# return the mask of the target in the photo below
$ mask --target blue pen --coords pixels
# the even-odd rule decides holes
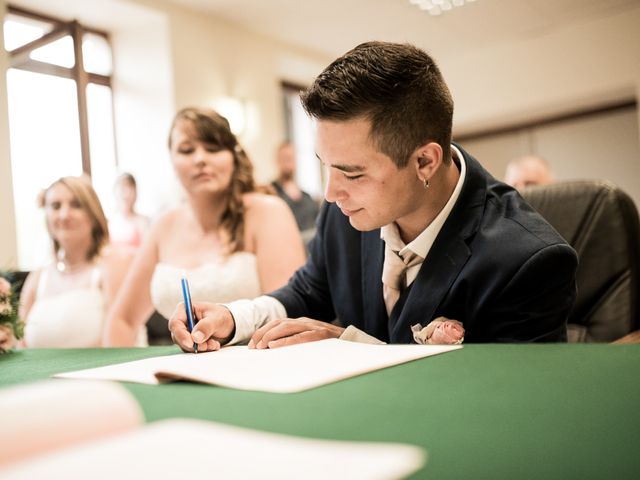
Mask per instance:
[[[188,282],[184,273],[181,278],[181,282],[182,290],[184,301],[187,317],[187,324],[189,332],[191,333],[194,327],[194,314],[188,283]],[[193,346],[195,353],[198,353],[197,343],[194,342]]]

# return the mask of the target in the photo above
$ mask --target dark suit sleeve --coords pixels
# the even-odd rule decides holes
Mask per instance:
[[[289,318],[308,317],[319,320],[332,321],[336,316],[334,311],[327,273],[325,236],[329,228],[329,205],[325,202],[318,217],[316,234],[309,245],[309,256],[305,265],[296,272],[285,287],[268,294],[283,303]]]
[[[518,270],[488,309],[482,316],[485,323],[485,338],[478,341],[517,342],[566,342],[566,323],[577,293],[575,279],[577,264],[577,257],[575,251],[567,245],[556,244],[547,246],[533,254]]]

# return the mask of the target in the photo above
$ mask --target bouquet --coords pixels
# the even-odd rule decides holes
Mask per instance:
[[[23,325],[18,316],[18,299],[10,284],[5,278],[0,276],[0,353],[4,353],[12,349],[17,339],[21,338],[23,334]]]

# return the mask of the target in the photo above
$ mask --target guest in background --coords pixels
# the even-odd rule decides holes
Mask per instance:
[[[137,255],[109,318],[108,344],[115,346],[133,345],[136,329],[145,323],[154,309],[168,319],[182,299],[180,285],[181,272],[187,272],[193,299],[220,302],[255,296],[282,286],[304,261],[304,249],[293,215],[284,202],[275,196],[257,193],[250,160],[231,131],[227,120],[210,109],[186,108],[177,113],[170,130],[169,145],[173,166],[187,196],[186,203],[167,213],[155,222]]]
[[[509,162],[506,169],[505,178],[505,182],[518,190],[524,187],[534,185],[542,185],[552,183],[554,180],[549,164],[544,158],[533,155],[522,156]]]
[[[271,183],[277,193],[287,204],[291,208],[303,238],[305,244],[309,241],[315,232],[315,221],[319,211],[319,205],[310,195],[302,190],[295,181],[296,167],[295,147],[290,143],[286,142],[279,146],[276,157],[276,162],[278,170],[278,178]]]
[[[47,229],[52,242],[53,258],[51,263],[29,274],[21,293],[20,317],[26,321],[24,345],[28,347],[55,347],[68,348],[101,346],[105,325],[106,311],[124,277],[131,256],[117,249],[107,248],[109,234],[106,219],[101,205],[88,177],[64,177],[57,180],[41,196],[45,212]],[[144,338],[139,338],[139,343],[144,343]]]
[[[136,248],[141,245],[143,238],[149,227],[149,218],[136,212],[135,205],[137,198],[137,183],[133,175],[129,173],[124,173],[117,178],[114,188],[116,200],[116,213],[109,221],[110,239],[112,244]]]

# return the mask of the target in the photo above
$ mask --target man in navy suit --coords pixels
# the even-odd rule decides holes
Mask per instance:
[[[410,45],[374,42],[360,45],[329,65],[301,97],[308,113],[317,119],[317,156],[327,170],[326,200],[317,222],[317,234],[311,244],[309,260],[282,289],[252,300],[242,300],[223,306],[195,302],[198,323],[191,334],[187,331],[184,307],[179,305],[169,324],[175,342],[188,352],[196,341],[200,351],[215,350],[222,344],[248,341],[251,348],[268,348],[328,338],[405,343],[414,342],[414,333],[440,317],[462,322],[465,342],[499,342],[566,341],[566,320],[576,296],[575,279],[577,256],[570,246],[511,188],[493,178],[473,157],[451,141],[453,102],[438,67],[426,53]]]

